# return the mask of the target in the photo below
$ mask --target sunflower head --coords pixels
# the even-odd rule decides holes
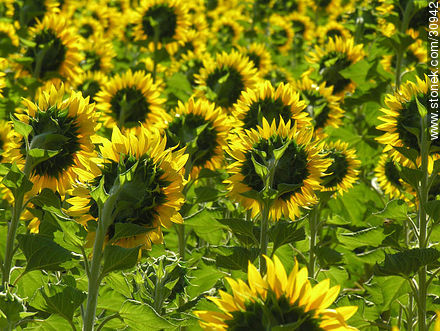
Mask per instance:
[[[421,116],[418,110],[417,101],[428,110],[428,121],[431,121],[431,113],[433,112],[428,106],[428,91],[430,83],[429,77],[425,75],[424,81],[417,77],[415,83],[410,81],[403,84],[393,95],[389,94],[385,97],[385,107],[381,109],[383,116],[378,117],[383,123],[377,126],[378,130],[386,131],[383,135],[375,139],[386,146],[384,151],[389,151],[394,158],[406,167],[410,162],[405,156],[392,147],[401,147],[410,148],[419,151],[418,137],[415,133],[416,131],[420,133],[421,129]],[[438,152],[433,151],[430,156],[429,167],[430,172],[432,171],[433,159],[438,157]],[[432,140],[432,147],[437,148],[440,146],[440,140]],[[419,163],[421,159],[419,152],[419,157],[417,161]]]
[[[383,153],[380,158],[377,166],[375,169],[375,174],[378,183],[382,191],[390,197],[390,199],[403,199],[409,202],[407,198],[406,192],[409,192],[411,189],[409,185],[401,179],[400,171],[400,167],[399,163],[394,160],[388,153]]]
[[[321,177],[323,187],[322,191],[336,191],[341,195],[346,191],[353,186],[358,177],[359,172],[360,162],[357,158],[354,150],[348,148],[348,143],[339,141],[327,143],[323,150],[328,154],[324,157],[332,161],[330,165]]]
[[[302,331],[335,330],[357,330],[347,325],[346,321],[357,312],[357,306],[346,306],[333,309],[329,308],[338,296],[341,286],[330,287],[330,279],[325,279],[313,287],[307,278],[307,268],[299,269],[297,261],[289,275],[276,255],[272,260],[265,256],[267,264],[267,274],[263,277],[250,261],[248,268],[248,282],[226,278],[232,290],[232,295],[223,291],[219,291],[221,298],[207,297],[217,305],[221,312],[205,311],[195,311],[196,316],[200,318],[200,324],[204,329],[218,331],[235,330],[270,329],[283,326],[287,329]]]
[[[82,74],[76,78],[74,84],[75,90],[82,92],[83,98],[90,97],[90,103],[95,102],[94,98],[101,88],[103,86],[107,83],[108,78],[105,74],[99,71],[89,71]]]
[[[0,56],[4,56],[5,57],[9,54],[14,53],[18,50],[19,44],[19,39],[16,33],[16,31],[14,25],[9,23],[4,22],[0,22]]]
[[[135,247],[141,245],[146,249],[150,249],[152,243],[162,243],[162,237],[161,226],[168,228],[174,223],[182,223],[183,219],[178,211],[185,200],[182,193],[183,185],[183,179],[181,171],[185,164],[187,159],[183,149],[175,151],[166,147],[166,139],[161,137],[156,130],[147,129],[143,126],[138,129],[136,134],[128,131],[124,136],[116,126],[113,130],[111,141],[103,140],[100,150],[104,160],[101,169],[101,173],[88,182],[93,188],[102,183],[105,191],[110,192],[115,185],[120,185],[115,205],[117,211],[113,222],[108,229],[106,239],[108,244],[114,244],[126,247]],[[71,205],[68,212],[83,224],[98,217],[98,205],[91,197],[87,189],[80,187],[73,191],[74,197],[67,200]],[[122,238],[115,238],[115,234],[121,224],[129,223],[137,229],[137,234]],[[131,178],[123,183],[117,180],[120,175],[131,171]]]
[[[186,5],[180,0],[142,0],[137,10],[135,33],[136,40],[149,40],[153,41],[156,37],[158,42],[165,43],[171,41],[182,40],[189,23]]]
[[[272,43],[278,50],[280,52],[284,54],[291,49],[293,43],[294,35],[294,31],[291,22],[285,17],[275,14],[269,18],[270,23],[270,27],[269,31],[270,35],[270,39]]]
[[[314,121],[315,135],[318,137],[325,137],[324,128],[328,126],[339,127],[342,122],[342,119],[344,112],[340,107],[340,98],[334,95],[332,86],[327,87],[325,82],[318,84],[311,80],[308,76],[304,76],[302,80],[298,81],[293,84],[300,94],[300,100],[303,100],[306,104],[306,110],[309,115]]]
[[[81,170],[83,170],[81,178],[88,173],[93,173],[88,159],[94,155],[94,147],[91,141],[91,136],[95,134],[96,128],[96,115],[94,109],[94,104],[89,104],[89,98],[84,99],[79,92],[72,92],[69,98],[64,98],[65,91],[63,84],[58,90],[52,85],[49,89],[41,92],[36,103],[26,99],[22,102],[26,108],[24,112],[16,115],[18,119],[33,128],[27,139],[28,143],[18,132],[8,144],[5,158],[7,162],[16,162],[20,165],[24,165],[26,156],[26,150],[36,148],[47,150],[56,151],[55,155],[35,165],[32,170],[30,180],[34,183],[33,192],[38,193],[44,188],[49,188],[64,195],[65,191],[70,188]]]
[[[107,84],[102,87],[100,92],[98,92],[95,98],[97,102],[97,109],[103,112],[104,118],[104,125],[110,128],[115,125],[128,129],[139,126],[141,122],[148,126],[154,125],[163,126],[165,121],[170,120],[169,116],[162,107],[164,100],[160,98],[160,88],[154,83],[150,74],[147,74],[143,71],[139,71],[133,72],[129,70],[121,75],[117,75],[110,79]]]
[[[198,85],[197,96],[202,97],[214,102],[228,112],[232,110],[232,106],[238,99],[242,91],[254,87],[258,81],[257,70],[249,60],[243,54],[233,51],[229,54],[225,52],[218,54],[215,61],[205,60],[199,75],[196,75],[196,82]]]
[[[113,67],[112,61],[116,54],[113,48],[113,45],[111,41],[100,34],[97,34],[92,36],[88,39],[82,42],[81,46],[84,56],[84,60],[80,64],[83,70],[87,72],[90,71],[100,71],[106,73],[110,72]]]
[[[281,118],[277,127],[275,120],[271,125],[263,118],[263,125],[255,129],[247,130],[240,134],[237,139],[231,139],[227,152],[232,156],[235,162],[228,167],[230,177],[227,181],[231,197],[242,204],[247,209],[251,209],[254,216],[260,211],[260,196],[268,193],[272,203],[270,211],[271,219],[278,220],[283,216],[294,219],[300,215],[300,207],[307,207],[317,201],[315,190],[321,190],[320,178],[331,162],[322,156],[320,147],[317,142],[312,141],[313,130],[309,128],[297,129],[296,125],[292,126],[290,120],[286,125]]]
[[[216,108],[215,105],[206,100],[195,100],[191,98],[186,104],[179,102],[174,118],[168,125],[166,132],[168,146],[174,146],[178,145],[186,147],[186,151],[189,155],[189,164],[192,168],[191,177],[197,177],[198,172],[203,168],[214,170],[223,166],[223,148],[227,145],[226,138],[231,128],[230,121],[220,108]]]
[[[310,125],[310,119],[307,113],[303,111],[307,105],[304,102],[299,100],[299,95],[289,83],[285,85],[282,83],[275,89],[268,80],[259,84],[253,89],[248,89],[242,93],[234,108],[233,115],[238,119],[241,124],[241,128],[246,129],[256,128],[258,125],[262,126],[263,117],[270,123],[275,120],[277,126],[281,117],[286,122],[296,123],[297,128],[300,129]]]
[[[14,2],[14,10],[13,19],[18,22],[22,29],[23,28],[32,27],[44,18],[44,16],[49,15],[56,13],[59,13],[59,2],[55,0],[19,0]]]
[[[361,44],[354,46],[354,38],[344,39],[338,36],[337,36],[333,38],[329,38],[329,42],[322,48],[318,46],[315,46],[315,52],[308,57],[308,61],[318,65],[319,74],[328,85],[332,85],[334,88],[334,93],[337,95],[342,95],[346,92],[353,92],[355,85],[351,80],[342,76],[340,72],[355,63],[359,61],[364,57],[364,53],[362,49],[363,45]]]
[[[245,54],[254,65],[254,67],[258,69],[258,74],[262,77],[268,73],[272,66],[272,62],[271,55],[264,44],[257,43],[253,43],[247,47],[237,46],[238,50],[243,54]]]
[[[79,45],[77,37],[69,26],[65,16],[52,14],[45,16],[43,20],[30,29],[31,40],[34,44],[25,48],[24,56],[32,59],[32,61],[24,65],[21,71],[26,72],[35,77],[43,81],[47,81],[53,79],[71,80],[81,72],[78,64],[82,58],[79,52]]]

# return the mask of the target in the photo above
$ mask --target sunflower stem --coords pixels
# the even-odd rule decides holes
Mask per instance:
[[[405,48],[400,45],[396,56],[396,71],[395,75],[396,91],[399,87],[401,82],[401,76],[403,57],[406,50],[406,46]],[[403,14],[403,18],[400,29],[400,33],[405,34],[406,31],[408,27],[409,23],[410,20],[413,15],[414,5],[413,0],[409,0],[406,6]]]
[[[157,24],[153,26],[154,30],[154,38],[153,42],[154,46],[153,61],[153,70],[152,74],[153,82],[154,84],[156,82],[157,68],[157,54],[158,48],[159,32],[159,28],[158,24]]]
[[[15,198],[14,205],[12,209],[12,214],[11,221],[8,225],[8,229],[6,245],[4,262],[2,272],[3,270],[3,277],[2,277],[4,288],[7,292],[9,290],[9,286],[11,267],[14,254],[16,251],[14,248],[14,244],[21,214],[24,206],[24,200],[25,192],[20,192]],[[31,169],[30,170],[31,163],[27,156],[23,172],[26,178],[29,178]]]
[[[260,240],[260,273],[263,274],[266,272],[266,262],[263,256],[263,255],[267,255],[268,239],[269,216],[270,212],[270,203],[266,201],[265,200],[262,204],[261,211],[261,215]]]
[[[428,201],[428,182],[429,178],[428,167],[428,163],[429,143],[427,135],[428,126],[427,123],[427,116],[423,116],[421,119],[421,137],[420,141],[421,155],[421,163],[422,177],[420,181],[419,194],[419,208],[418,212],[419,220],[419,248],[423,249],[428,247],[428,239],[427,235],[428,231],[428,221],[425,207]],[[427,283],[426,274],[427,276],[427,267],[426,265],[419,270],[418,275],[418,323],[419,331],[426,331],[426,309]]]
[[[93,247],[93,254],[88,281],[89,279],[88,290],[88,297],[83,326],[83,331],[93,331],[96,313],[97,302],[100,284],[103,275],[101,275],[101,263],[106,233],[108,228],[113,221],[114,216],[113,215],[114,205],[117,195],[118,194],[112,194],[105,202],[103,207],[99,211],[98,225],[96,230],[94,246]]]
[[[320,205],[318,202],[318,204],[314,206],[309,215],[310,238],[309,255],[309,260],[308,269],[309,275],[313,278],[315,278],[315,272],[316,258],[315,249],[317,238],[318,222]]]

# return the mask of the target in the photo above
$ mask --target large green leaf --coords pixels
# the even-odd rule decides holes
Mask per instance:
[[[41,235],[31,234],[21,234],[17,236],[19,245],[27,260],[26,271],[27,272],[34,270],[43,270],[50,271],[63,270],[62,263],[72,260],[73,257],[71,252],[49,239]]]
[[[299,222],[291,222],[279,220],[269,228],[269,236],[270,240],[274,243],[273,250],[274,252],[280,247],[286,244],[290,243],[294,243],[305,239],[305,234],[304,227],[300,227]]]
[[[104,276],[105,275],[113,271],[129,269],[135,266],[138,260],[140,247],[128,248],[121,247],[116,245],[106,245],[104,252],[104,264],[102,272]]]
[[[408,205],[405,201],[401,200],[392,200],[387,203],[387,204],[383,210],[373,215],[383,218],[398,220],[407,220],[408,218],[407,214],[408,212]]]
[[[176,326],[157,314],[157,313],[151,306],[138,302],[131,300],[127,300],[123,305],[119,313],[122,318],[127,325],[134,330],[146,331],[146,329],[151,330],[172,329],[176,328]]]
[[[87,297],[86,293],[83,292],[74,287],[61,284],[48,284],[48,285],[40,289],[32,299],[31,306],[37,309],[50,313],[57,314],[69,321],[72,321],[75,312]]]
[[[413,276],[420,268],[427,265],[430,266],[434,265],[439,266],[438,260],[440,257],[440,252],[433,248],[420,249],[419,247],[414,249],[407,250],[394,254],[386,254],[383,265],[376,264],[375,269],[375,273],[380,276],[389,275],[393,275],[405,277],[405,278]]]
[[[257,249],[249,249],[241,247],[233,247],[228,251],[232,251],[232,254],[227,256],[221,255],[217,255],[216,260],[216,266],[221,267],[228,269],[237,270],[242,269],[240,270],[246,271],[248,266],[249,261],[253,262],[257,258],[259,250]]]
[[[338,233],[337,237],[340,243],[350,249],[354,249],[359,247],[368,246],[378,247],[386,237],[383,232],[383,229],[375,227],[373,227],[354,232],[348,232]]]

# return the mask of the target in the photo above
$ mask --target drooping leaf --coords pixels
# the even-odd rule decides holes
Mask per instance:
[[[269,232],[269,236],[270,240],[274,243],[273,250],[275,251],[280,247],[286,244],[290,243],[294,243],[305,239],[305,232],[304,227],[300,226],[298,222],[292,222],[284,221],[280,220],[270,227]]]
[[[127,325],[134,330],[145,331],[147,326],[149,330],[174,329],[177,326],[173,324],[157,314],[157,313],[152,307],[147,304],[143,304],[132,300],[127,300],[123,305],[119,313],[122,318]]]
[[[407,278],[413,276],[421,267],[425,266],[440,265],[438,261],[440,257],[440,252],[433,248],[426,248],[424,249],[417,248],[413,249],[407,250],[398,253],[385,255],[385,259],[382,265],[375,264],[375,273],[380,276],[393,275],[399,276]]]
[[[43,270],[52,271],[63,270],[62,263],[72,260],[73,257],[71,252],[49,239],[41,235],[35,234],[21,234],[17,236],[19,245],[25,256],[27,261],[26,272],[34,270]]]
[[[104,276],[105,275],[112,271],[123,270],[131,268],[135,265],[138,259],[139,255],[139,251],[140,247],[129,248],[125,248],[120,246],[112,245],[107,245],[104,250],[104,264],[102,272]]]

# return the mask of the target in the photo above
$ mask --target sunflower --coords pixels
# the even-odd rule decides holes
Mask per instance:
[[[108,73],[113,69],[113,65],[112,61],[116,56],[113,46],[112,41],[99,34],[95,34],[86,40],[81,43],[81,50],[84,55],[84,60],[80,64],[84,71],[100,71],[104,73]]]
[[[258,80],[257,74],[257,70],[249,60],[243,54],[233,51],[230,53],[223,52],[217,55],[216,60],[205,59],[199,75],[195,75],[196,81],[198,88],[195,96],[204,97],[214,102],[226,111],[231,111],[233,105],[238,99],[242,91],[254,87]]]
[[[318,13],[322,13],[324,10],[329,16],[333,17],[337,16],[340,12],[343,12],[343,8],[344,8],[341,4],[341,0],[317,0],[319,1],[311,2],[309,4],[311,9]]]
[[[191,175],[195,179],[202,168],[207,168],[213,170],[219,169],[223,166],[224,158],[223,148],[227,145],[226,139],[232,126],[230,121],[220,108],[216,108],[214,104],[206,100],[195,100],[192,98],[185,104],[179,102],[175,112],[175,117],[168,125],[165,131],[166,133],[168,146],[174,146],[178,145],[186,147],[186,151],[189,155],[189,164],[192,166]]]
[[[90,37],[99,34],[103,34],[103,30],[101,25],[100,22],[96,19],[90,16],[81,16],[77,19],[73,20],[75,24],[77,32],[80,36],[86,40]]]
[[[311,20],[309,16],[302,14],[298,12],[294,12],[289,15],[286,18],[291,24],[293,28],[295,36],[302,36],[305,40],[309,41],[313,38],[314,24],[312,20]]]
[[[231,11],[225,13],[217,18],[214,22],[211,29],[212,33],[212,42],[215,44],[219,43],[221,45],[236,45],[240,39],[244,29],[242,25],[238,22],[244,18],[240,14],[235,11]]]
[[[275,158],[274,151],[286,147],[274,171],[272,188],[280,193],[270,209],[270,218],[277,221],[283,215],[293,220],[300,215],[300,207],[307,207],[317,201],[314,190],[320,190],[321,177],[331,162],[320,154],[321,148],[316,141],[312,141],[313,130],[306,128],[298,131],[296,125],[292,126],[289,121],[286,125],[282,119],[277,127],[274,120],[270,126],[267,121],[263,118],[263,126],[256,129],[246,130],[230,142],[227,151],[235,161],[227,168],[231,176],[227,181],[230,197],[239,202],[247,209],[251,209],[253,218],[260,212],[260,203],[256,200],[248,197],[249,190],[257,193],[265,189],[263,181],[255,168],[254,162],[264,165],[269,160]]]
[[[94,146],[91,141],[91,136],[95,134],[97,128],[96,123],[96,115],[93,104],[89,104],[89,98],[84,99],[79,92],[72,92],[69,98],[64,99],[65,90],[63,84],[58,90],[52,85],[50,89],[42,92],[34,103],[26,99],[22,100],[25,107],[24,113],[16,114],[19,120],[31,126],[33,130],[28,137],[29,145],[34,148],[40,148],[60,151],[56,155],[36,165],[32,170],[30,180],[34,183],[32,193],[39,193],[44,187],[59,192],[63,197],[67,189],[71,189],[72,183],[76,180],[78,171],[84,168],[83,174],[92,174],[89,164],[89,159],[94,156]],[[13,138],[8,142],[5,155],[5,162],[14,162],[23,167],[25,162],[25,142],[22,136],[16,132]]]
[[[246,47],[237,46],[238,51],[243,54],[247,56],[249,60],[253,62],[255,68],[257,68],[259,76],[264,77],[268,73],[272,66],[272,61],[270,52],[267,50],[265,45],[260,43],[253,43]]]
[[[205,42],[200,33],[194,30],[188,30],[183,39],[178,43],[171,43],[176,46],[172,48],[167,46],[168,53],[174,58],[172,59],[179,61],[182,57],[184,55],[192,52],[200,56],[206,52],[206,46]]]
[[[288,17],[284,17],[276,14],[272,14],[269,19],[269,30],[270,38],[272,45],[276,47],[279,52],[283,54],[287,53],[292,47],[294,38],[294,32],[293,27],[291,23],[288,19]]]
[[[304,110],[306,106],[305,102],[299,100],[299,95],[289,83],[285,85],[282,83],[275,89],[268,80],[263,83],[259,83],[254,89],[248,89],[242,93],[234,108],[233,114],[239,122],[242,129],[254,129],[258,126],[261,126],[263,118],[270,122],[275,121],[277,126],[281,118],[285,123],[291,121],[292,124],[296,124],[297,128],[300,129],[311,125],[310,117]]]
[[[4,77],[6,76],[4,70],[7,66],[8,65],[8,61],[4,58],[0,57],[0,98],[4,96],[2,94],[2,90],[6,85],[6,81]]]
[[[350,31],[342,24],[335,21],[331,21],[326,24],[326,25],[319,27],[316,31],[316,37],[319,38],[320,43],[322,44],[326,43],[329,39],[329,38],[333,38],[337,36],[343,39],[344,40],[352,38],[352,35]]]
[[[307,7],[306,4],[307,2],[303,0],[270,0],[270,7],[272,7],[273,11],[284,14],[288,14],[294,12],[294,11],[298,12],[304,15]]]
[[[357,158],[355,150],[347,148],[349,147],[348,143],[343,142],[339,141],[327,143],[323,150],[328,154],[324,157],[331,160],[331,164],[321,177],[323,190],[321,191],[336,191],[341,194],[351,188],[352,188],[358,177],[361,163]]]
[[[205,53],[201,56],[196,55],[192,51],[182,55],[181,60],[177,62],[175,61],[172,63],[168,71],[171,75],[177,72],[180,72],[184,74],[189,82],[193,88],[197,85],[196,82],[196,76],[200,74],[200,70],[203,66],[203,62],[202,57],[206,61],[212,61],[211,57],[209,53]]]
[[[392,147],[401,147],[410,148],[419,151],[419,148],[417,136],[413,134],[414,128],[420,132],[421,128],[421,118],[417,106],[416,98],[429,112],[430,110],[427,104],[429,96],[428,93],[430,82],[429,77],[425,75],[424,81],[417,76],[416,83],[409,81],[400,86],[399,90],[392,95],[388,94],[385,98],[385,103],[386,107],[381,109],[383,116],[378,117],[383,123],[377,126],[377,129],[384,131],[386,133],[375,139],[385,145],[384,151],[389,152],[395,160],[405,166],[414,166],[408,158]],[[428,171],[432,172],[434,161],[439,158],[439,154],[434,152],[429,155],[429,162]],[[431,142],[433,146],[439,147],[440,142],[438,139]],[[420,166],[421,162],[420,152],[417,161],[417,165]],[[431,116],[428,112],[428,122]]]
[[[415,40],[408,48],[404,54],[402,60],[402,67],[407,71],[411,71],[415,70],[415,65],[418,64],[427,62],[427,50],[423,42],[419,37],[419,33],[411,29],[407,31],[407,35],[409,35]],[[384,69],[392,74],[396,66],[396,55],[384,55],[381,61],[380,61]]]
[[[24,64],[20,71],[19,75],[29,74],[43,81],[49,81],[60,77],[64,80],[70,81],[80,73],[80,69],[78,65],[81,59],[79,47],[78,39],[73,30],[69,28],[69,23],[64,16],[52,14],[45,16],[42,22],[38,21],[36,25],[29,29],[30,39],[34,44],[25,48],[24,57],[32,58],[31,62]]]
[[[160,98],[160,90],[156,84],[154,84],[151,75],[141,71],[133,72],[129,70],[121,75],[117,75],[110,79],[108,83],[102,87],[101,91],[97,93],[95,99],[97,103],[97,109],[103,112],[104,125],[110,128],[116,125],[122,128],[132,128],[138,126],[143,123],[148,127],[152,125],[165,125],[164,121],[169,121],[170,117],[162,107],[164,100]]]
[[[96,102],[94,99],[96,95],[101,89],[102,87],[106,85],[108,80],[107,76],[103,73],[99,71],[89,71],[82,74],[75,79],[74,86],[74,90],[82,92],[83,98],[90,97],[90,103]]]
[[[377,166],[374,171],[375,171],[375,176],[382,191],[390,197],[390,199],[403,199],[408,200],[405,193],[411,190],[410,186],[401,178],[398,163],[387,153],[383,153],[380,158]]]
[[[248,267],[248,283],[225,277],[232,290],[232,295],[220,290],[220,298],[207,297],[220,308],[221,312],[207,311],[196,311],[195,315],[201,319],[200,324],[204,329],[216,331],[237,330],[269,330],[277,326],[287,330],[309,331],[326,330],[358,330],[347,325],[346,321],[357,312],[357,306],[344,306],[333,309],[329,308],[338,296],[340,289],[339,285],[330,287],[330,279],[323,280],[313,287],[308,279],[308,272],[306,267],[300,269],[296,260],[293,269],[288,276],[286,270],[277,256],[271,259],[264,255],[267,265],[267,274],[263,277],[250,261]]]
[[[307,106],[306,110],[314,121],[315,135],[318,137],[324,137],[324,128],[328,126],[337,128],[341,125],[344,112],[340,107],[340,98],[334,95],[333,94],[333,87],[326,87],[326,83],[324,82],[318,85],[305,75],[302,80],[298,81],[293,84],[300,94],[300,100],[304,100]]]
[[[19,45],[19,39],[16,33],[16,31],[13,24],[8,23],[4,22],[0,22],[0,56],[6,56],[11,53],[13,53],[18,49]]]
[[[20,28],[28,28],[34,26],[46,16],[49,15],[53,15],[59,12],[59,2],[55,0],[16,0],[13,7],[14,9],[13,17],[14,21],[17,21]]]
[[[4,160],[3,159],[3,153],[5,150],[8,142],[11,138],[12,131],[12,127],[10,122],[4,120],[0,120],[0,150],[1,152],[0,157],[0,161]]]
[[[269,80],[273,86],[277,87],[278,85],[282,83],[286,84],[295,82],[292,76],[292,75],[288,70],[281,66],[275,65],[273,65],[271,69],[264,77],[265,80]]]
[[[189,21],[186,6],[182,0],[142,0],[139,7],[137,9],[137,14],[134,22],[136,23],[135,32],[134,32],[136,40],[154,40],[155,33],[155,29],[152,25],[151,19],[157,24],[157,38],[158,42],[165,43],[172,41],[179,41],[183,39],[189,25]]]
[[[106,243],[114,237],[117,224],[128,223],[147,228],[146,232],[128,237],[117,239],[114,244],[129,248],[141,245],[145,249],[151,249],[152,243],[162,243],[162,235],[161,226],[168,228],[174,223],[183,223],[183,218],[178,212],[184,202],[183,189],[183,179],[181,171],[187,161],[187,157],[182,149],[175,151],[166,147],[166,139],[160,137],[158,132],[141,126],[136,133],[128,132],[124,135],[114,126],[111,141],[103,140],[100,149],[103,159],[102,172],[88,182],[93,188],[103,181],[104,189],[109,192],[119,174],[123,173],[137,164],[131,179],[123,185],[115,203],[117,211],[113,224],[107,230]],[[88,221],[98,219],[98,210],[96,202],[92,199],[86,187],[79,186],[71,192],[74,196],[66,201],[72,206],[66,212],[77,219],[80,223],[86,226]],[[118,209],[118,204],[125,207]],[[88,239],[94,239],[92,234]]]
[[[340,73],[340,71],[361,60],[365,56],[362,44],[354,46],[354,38],[346,39],[346,40],[336,35],[334,38],[329,38],[329,42],[325,45],[325,49],[315,45],[315,52],[312,52],[307,59],[311,63],[316,63],[319,67],[319,74],[328,85],[332,85],[334,88],[334,93],[337,95],[343,95],[347,92],[353,92],[355,88],[355,83],[349,79],[343,77]]]

